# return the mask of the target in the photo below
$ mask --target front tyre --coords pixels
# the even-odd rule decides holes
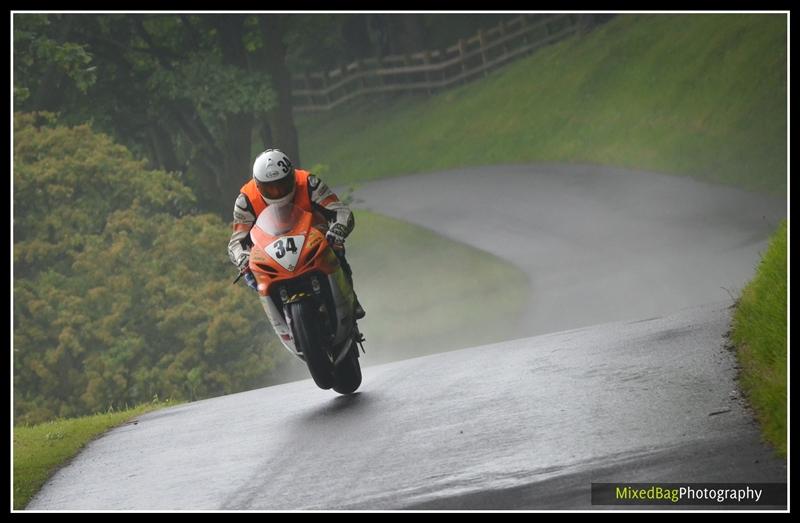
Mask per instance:
[[[320,329],[320,322],[315,311],[315,305],[309,301],[299,301],[288,305],[292,321],[292,326],[295,343],[302,353],[307,364],[310,373],[316,385],[322,389],[329,389],[335,385],[334,366],[327,352]]]
[[[358,359],[358,350],[354,342],[353,346],[345,359],[336,367],[334,372],[335,382],[332,389],[341,394],[350,394],[356,391],[362,382],[362,376],[360,366]]]

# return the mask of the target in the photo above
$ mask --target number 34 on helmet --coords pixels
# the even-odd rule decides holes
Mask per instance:
[[[269,205],[279,205],[293,200],[295,189],[295,170],[289,158],[282,151],[275,149],[269,149],[260,154],[256,159],[253,166],[253,178],[261,195]]]

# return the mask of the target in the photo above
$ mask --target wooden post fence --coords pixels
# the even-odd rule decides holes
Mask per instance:
[[[295,75],[296,85],[303,85],[305,89],[296,89],[293,95],[295,100],[294,110],[299,111],[327,110],[356,97],[376,93],[405,92],[426,92],[430,94],[453,85],[463,83],[478,75],[486,76],[490,70],[527,55],[539,48],[575,34],[580,30],[583,20],[575,14],[547,15],[531,19],[524,15],[507,23],[503,21],[488,31],[480,29],[475,36],[468,39],[461,38],[454,46],[432,52],[428,50],[414,54],[379,56],[374,59],[356,61],[333,70],[309,74]],[[312,80],[317,77],[321,78],[322,87],[316,88]]]
[[[484,30],[480,28],[478,35],[479,44],[480,48],[481,60],[481,65],[485,67],[487,63],[486,48],[487,44],[486,37]],[[487,69],[483,69],[483,76],[486,76],[488,73]]]

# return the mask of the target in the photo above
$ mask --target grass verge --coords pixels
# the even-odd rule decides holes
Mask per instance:
[[[574,37],[541,50],[472,83],[428,97],[402,97],[375,103],[360,103],[328,112],[297,117],[304,164],[328,164],[327,183],[337,185],[395,175],[482,165],[541,162],[590,163],[693,176],[703,180],[785,195],[787,160],[787,16],[780,14],[660,14],[656,15],[621,15],[582,38]]]
[[[14,452],[13,475],[13,505],[15,510],[23,510],[33,497],[50,477],[73,457],[92,440],[108,430],[146,412],[176,404],[169,401],[142,405],[128,410],[71,419],[61,419],[31,426],[19,426],[13,428],[13,448]]]
[[[348,240],[347,257],[353,269],[356,292],[368,313],[362,324],[368,342],[366,346],[369,364],[379,360],[387,361],[472,346],[506,339],[517,323],[528,296],[529,286],[526,275],[515,267],[493,255],[445,238],[425,228],[363,210],[355,210],[356,228]]]
[[[761,425],[765,439],[773,445],[782,456],[786,457],[787,441],[787,222],[784,221],[772,238],[759,266],[755,277],[744,289],[734,314],[732,338],[737,348],[737,355],[741,366],[740,381],[743,389],[755,411]]]

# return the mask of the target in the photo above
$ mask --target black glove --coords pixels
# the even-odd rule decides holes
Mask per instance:
[[[337,223],[330,226],[330,227],[326,234],[326,239],[334,248],[339,249],[343,247],[344,245],[346,234],[346,228],[341,224]]]
[[[248,269],[247,268],[244,274],[244,279],[247,285],[254,290],[258,290],[256,279],[253,273]]]

